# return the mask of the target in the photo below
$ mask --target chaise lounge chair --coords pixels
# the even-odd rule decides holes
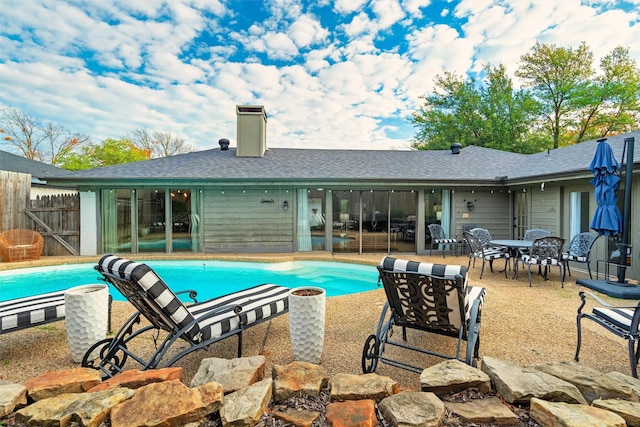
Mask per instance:
[[[65,303],[64,290],[54,292],[0,302],[0,334],[8,333],[65,319]]]
[[[195,291],[184,291],[177,294],[188,292],[193,304],[185,305],[155,272],[149,266],[112,255],[102,257],[95,268],[103,275],[105,280],[118,289],[134,306],[138,311],[128,319],[115,336],[98,342],[88,349],[81,366],[100,369],[106,378],[121,372],[129,356],[140,364],[142,370],[158,368],[161,364],[169,367],[187,354],[233,335],[238,335],[238,358],[242,352],[242,332],[249,327],[256,325],[288,311],[288,288],[272,284],[264,284],[198,303]],[[128,347],[129,341],[151,330],[157,338],[162,330],[167,333],[164,339],[157,339],[155,352],[146,361],[143,356],[134,354]],[[166,354],[177,340],[186,341],[187,347],[170,356]],[[150,325],[140,325],[141,318],[148,320]],[[163,362],[166,355],[168,360]]]
[[[421,373],[424,367],[419,367],[403,361],[391,359],[384,356],[386,346],[391,345],[425,354],[451,359],[459,359],[472,366],[476,366],[479,356],[479,338],[482,306],[485,296],[485,288],[467,285],[467,268],[459,265],[447,265],[424,263],[385,257],[377,268],[387,297],[387,301],[382,311],[375,335],[371,335],[366,339],[362,356],[362,368],[365,373],[374,372],[379,362],[411,371]],[[417,347],[407,344],[406,328],[457,338],[457,349],[455,355],[446,355],[421,347]],[[394,326],[402,327],[403,342],[391,340]],[[462,340],[467,341],[465,359],[460,359]]]

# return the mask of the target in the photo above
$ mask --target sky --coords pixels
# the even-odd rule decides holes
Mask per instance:
[[[59,123],[71,131],[90,135],[94,141],[126,137],[139,128],[169,132],[180,137],[195,150],[218,148],[218,139],[227,138],[236,146],[236,105],[264,105],[267,115],[267,147],[333,149],[408,149],[416,132],[409,119],[421,104],[421,96],[432,92],[434,78],[446,71],[474,77],[485,64],[504,64],[512,77],[521,58],[537,41],[575,49],[584,40],[598,60],[617,46],[630,48],[630,56],[640,62],[640,0],[278,0],[81,0],[2,0],[0,36],[0,109],[15,108],[44,122]]]

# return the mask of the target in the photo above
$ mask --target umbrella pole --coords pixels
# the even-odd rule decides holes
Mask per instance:
[[[629,137],[624,140],[627,145],[627,152],[625,178],[624,207],[623,205],[623,221],[622,240],[619,246],[620,256],[617,271],[617,275],[618,283],[625,283],[625,279],[627,264],[627,256],[629,256],[630,243],[631,203],[631,198],[632,176],[634,157],[634,137]]]

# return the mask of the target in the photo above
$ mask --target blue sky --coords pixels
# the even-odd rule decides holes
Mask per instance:
[[[57,122],[74,131],[90,134],[96,142],[108,137],[120,138],[141,127],[175,133],[198,150],[217,147],[219,138],[228,138],[234,147],[236,136],[236,104],[264,105],[268,115],[267,146],[296,148],[407,149],[416,131],[407,120],[420,104],[420,96],[432,90],[434,77],[446,70],[462,74],[475,74],[485,63],[504,64],[512,76],[521,55],[526,54],[536,41],[574,47],[584,40],[598,59],[619,45],[630,48],[631,56],[640,62],[640,0],[617,1],[573,0],[330,0],[304,1],[282,0],[91,0],[87,1],[3,0],[0,34],[0,108],[17,108],[41,120]]]

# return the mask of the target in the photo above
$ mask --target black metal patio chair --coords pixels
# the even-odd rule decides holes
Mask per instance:
[[[173,292],[149,266],[112,255],[102,257],[95,268],[103,275],[105,281],[113,285],[137,310],[118,331],[114,337],[101,340],[88,349],[81,365],[101,370],[105,377],[110,377],[122,371],[127,360],[131,358],[141,366],[141,370],[158,368],[161,364],[169,366],[188,354],[233,335],[238,335],[238,358],[242,352],[242,334],[244,330],[288,311],[288,288],[272,284],[263,284],[198,303],[196,291]],[[130,341],[148,332],[152,334],[156,350],[147,358],[133,352],[128,345]],[[187,344],[185,348],[177,350],[177,354],[168,355],[168,351],[179,340]],[[186,305],[176,296],[187,292],[193,303]],[[140,323],[144,317],[148,322]]]
[[[590,292],[580,291],[579,295],[582,300],[577,312],[577,347],[574,359],[579,362],[579,356],[582,338],[581,327],[581,320],[584,318],[592,320],[617,336],[627,340],[631,372],[633,377],[638,378],[638,374],[637,367],[640,360],[640,302],[635,306],[614,306],[607,303]],[[585,307],[587,295],[602,305],[599,307],[594,307],[591,313],[581,311]]]
[[[384,355],[388,345],[449,359],[457,359],[476,367],[479,356],[481,312],[485,296],[485,288],[467,285],[467,268],[459,265],[430,264],[385,257],[377,267],[379,274],[379,283],[382,282],[387,299],[380,316],[376,332],[367,338],[364,345],[362,357],[362,372],[374,372],[379,362],[411,371],[419,373],[425,368],[402,360],[393,359]],[[414,346],[407,343],[407,329],[411,329],[456,338],[457,344],[455,355],[449,355],[437,352],[427,348]],[[394,326],[402,329],[402,341],[393,340]],[[466,341],[466,355],[461,359],[462,341]]]
[[[567,251],[562,254],[564,265],[565,275],[567,271],[571,277],[571,273],[569,263],[572,262],[584,263],[587,265],[589,276],[592,280],[592,273],[590,267],[590,252],[595,242],[599,236],[589,232],[583,232],[574,236],[571,240],[567,249]]]

